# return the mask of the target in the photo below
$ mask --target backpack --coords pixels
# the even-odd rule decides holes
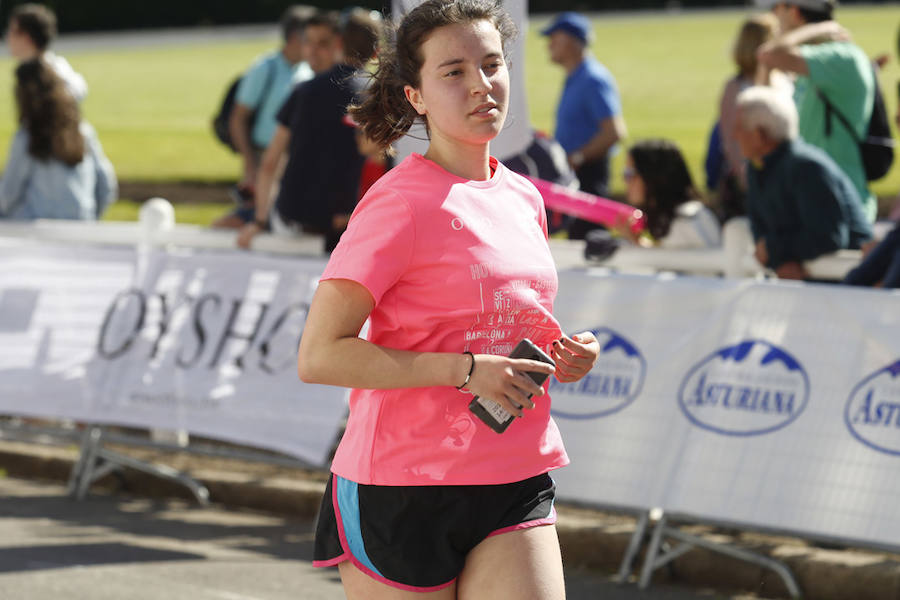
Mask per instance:
[[[245,75],[243,74],[234,79],[229,85],[220,106],[219,110],[213,119],[212,124],[215,137],[234,152],[239,152],[233,142],[229,128],[229,122],[234,108],[238,88]],[[274,66],[271,63],[267,71],[267,76],[266,83],[262,96],[263,101],[268,96],[272,82]],[[252,132],[258,111],[258,109],[252,112],[248,124],[248,129]]]
[[[566,187],[572,187],[577,188],[578,180],[573,170],[568,164],[565,151],[557,140],[537,131],[532,131],[532,143],[520,153],[502,160],[505,166],[516,173],[533,176]],[[553,233],[563,228],[566,223],[565,215],[547,208],[548,232]]]
[[[859,139],[848,119],[832,104],[818,87],[814,88],[818,96],[825,105],[825,136],[831,136],[831,115],[834,114],[857,141],[861,155],[867,181],[874,181],[882,178],[887,174],[893,161],[895,141],[892,137],[884,99],[878,82],[877,71],[874,75],[874,91],[873,106],[865,138]]]

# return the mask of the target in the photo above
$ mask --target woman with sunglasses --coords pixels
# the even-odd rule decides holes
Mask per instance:
[[[623,177],[625,181],[627,201],[645,212],[648,236],[638,237],[627,227],[618,228],[619,235],[643,246],[657,246],[676,249],[717,247],[721,244],[721,230],[719,221],[711,210],[701,201],[681,152],[674,143],[663,139],[648,139],[634,144],[628,151]]]

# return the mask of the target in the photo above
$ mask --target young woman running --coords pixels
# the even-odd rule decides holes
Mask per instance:
[[[352,387],[347,429],[335,455],[316,534],[315,566],[338,565],[348,599],[412,598],[561,599],[565,594],[553,503],[555,486],[547,472],[569,463],[558,430],[550,416],[550,400],[525,373],[553,374],[562,382],[576,381],[590,371],[600,350],[590,332],[566,337],[551,312],[558,280],[547,240],[544,207],[536,188],[489,156],[489,142],[500,132],[506,116],[509,85],[505,48],[515,29],[499,0],[428,0],[403,17],[393,46],[380,55],[380,65],[364,102],[350,112],[365,134],[385,146],[403,135],[417,118],[425,122],[431,143],[425,155],[411,155],[375,183],[361,200],[328,264],[312,302],[300,345],[299,371],[302,381]],[[467,408],[474,395],[494,400],[517,418],[503,434],[496,434]],[[505,357],[525,337],[551,354],[557,365]],[[368,339],[357,337],[368,318]]]

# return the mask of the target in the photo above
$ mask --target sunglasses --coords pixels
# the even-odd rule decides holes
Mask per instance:
[[[622,172],[622,176],[625,181],[629,181],[633,178],[639,176],[636,170],[629,167],[625,167]]]

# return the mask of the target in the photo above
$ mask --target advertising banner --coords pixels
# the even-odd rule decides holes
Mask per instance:
[[[296,351],[310,299],[325,262],[320,259],[278,258],[233,251],[222,252],[139,250],[132,248],[34,245],[20,242],[4,242],[0,268],[0,413],[65,418],[88,422],[183,430],[196,434],[280,451],[323,466],[346,411],[345,393],[337,388],[303,384],[297,376]]]
[[[632,508],[659,508],[697,518],[896,547],[900,536],[900,476],[900,295],[893,292],[828,285],[806,285],[682,277],[590,276],[578,271],[563,271],[556,311],[566,331],[592,329],[601,341],[601,356],[591,374],[578,383],[552,385],[553,411],[573,463],[554,474],[562,498]]]
[[[602,346],[598,362],[589,374],[574,384],[551,383],[552,410],[573,464],[554,473],[560,498],[636,510],[658,508],[699,519],[895,547],[900,537],[900,329],[900,294],[882,290],[706,278],[611,275],[580,268],[560,269],[555,314],[568,334],[591,329]],[[267,256],[260,253],[58,245],[0,238],[0,413],[170,429],[281,451],[324,467],[346,411],[344,390],[301,383],[296,374],[296,348],[324,259]]]

